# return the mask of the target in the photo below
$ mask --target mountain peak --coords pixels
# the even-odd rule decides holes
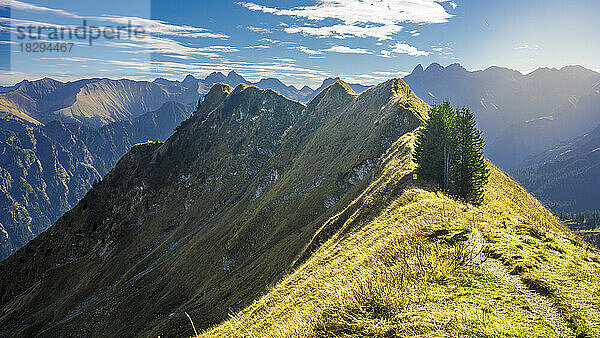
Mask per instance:
[[[414,75],[422,73],[424,70],[422,65],[420,64],[418,64],[413,70],[411,73],[412,74],[416,74]]]
[[[458,63],[454,63],[449,65],[444,69],[449,70],[465,72],[468,71],[460,64]]]
[[[226,76],[220,72],[212,72],[212,73],[208,75],[205,79],[205,82],[210,83],[216,83],[225,82],[226,80]]]
[[[319,104],[323,101],[334,102],[342,102],[349,97],[357,95],[345,81],[337,79],[334,83],[329,85],[324,89],[310,101],[310,105]],[[326,83],[324,80],[324,86]]]
[[[198,108],[197,113],[205,115],[225,100],[226,97],[232,92],[232,88],[226,84],[218,83],[213,85],[209,91],[205,96],[201,104]]]
[[[356,94],[350,86],[344,81],[340,79],[339,79],[330,87],[336,88],[336,90],[343,90],[347,93],[352,95],[356,95]]]
[[[198,78],[197,80],[193,75],[189,74],[188,74],[181,83],[183,86],[187,87],[190,85],[198,82]]]
[[[300,92],[305,93],[311,94],[309,93],[313,92],[313,89],[312,88],[306,85],[304,85],[300,91]]]
[[[240,83],[244,83],[247,82],[246,79],[234,71],[233,70],[228,73],[227,78],[228,84],[236,86]]]
[[[439,64],[434,62],[435,63],[431,63],[425,70],[425,72],[431,72],[440,71],[444,69],[444,67]]]

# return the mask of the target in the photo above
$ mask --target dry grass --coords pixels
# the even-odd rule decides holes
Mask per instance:
[[[563,226],[545,209],[512,180],[493,166],[485,204],[477,209],[401,179],[407,172],[404,155],[390,154],[380,179],[373,183],[354,203],[353,213],[331,238],[312,254],[309,259],[250,306],[219,325],[205,332],[201,336],[253,336],[292,337],[319,336],[343,337],[348,336],[441,336],[454,337],[460,335],[491,337],[506,336],[555,336],[553,328],[533,314],[524,296],[500,280],[482,270],[470,261],[471,253],[465,244],[466,234],[476,226],[489,243],[485,248],[486,253],[500,259],[527,282],[554,301],[580,336],[598,337],[600,330],[600,266],[597,252],[591,250]],[[401,181],[405,190],[394,195],[392,188]],[[361,217],[375,210],[381,210],[371,217]]]

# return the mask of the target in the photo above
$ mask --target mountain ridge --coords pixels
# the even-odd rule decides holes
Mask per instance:
[[[369,180],[378,159],[399,136],[416,128],[426,107],[401,80],[391,80],[358,96],[339,80],[306,107],[272,91],[241,85],[233,89],[225,85],[214,86],[191,118],[183,122],[165,143],[140,145],[122,158],[117,166],[70,211],[48,230],[0,264],[0,269],[8,269],[20,259],[36,252],[46,252],[19,276],[20,283],[10,283],[5,278],[1,283],[3,309],[14,301],[12,293],[43,292],[35,296],[53,299],[47,308],[41,307],[21,318],[31,329],[12,321],[20,310],[5,312],[0,318],[6,332],[51,332],[77,326],[79,332],[142,332],[180,332],[187,318],[167,316],[188,299],[191,313],[206,313],[204,327],[219,320],[241,299],[253,299],[271,280],[279,277],[309,241],[320,220],[357,194]],[[34,282],[54,284],[58,275],[75,276],[90,283],[76,287],[66,294],[49,286],[53,296],[42,290],[26,289]],[[106,307],[107,311],[101,318],[85,309],[74,317],[68,315],[73,309],[69,304],[64,308],[53,302],[61,298],[73,306],[83,294],[95,294],[94,307]],[[121,292],[142,286],[145,291],[163,293],[164,301],[150,306],[134,292],[127,296]],[[119,309],[145,307],[128,326],[114,325]],[[59,326],[37,326],[36,321],[49,319],[50,312]],[[60,267],[44,278],[47,264]],[[92,316],[95,327],[78,326],[87,321],[88,316]],[[190,257],[204,270],[189,269]],[[259,270],[269,278],[256,279]],[[346,141],[330,143],[331,137]],[[45,264],[42,256],[53,258]]]

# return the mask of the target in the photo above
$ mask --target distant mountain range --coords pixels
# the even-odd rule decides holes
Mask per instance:
[[[579,212],[589,210],[596,210],[600,208],[600,125],[592,131],[581,136],[564,142],[543,152],[528,158],[521,167],[511,172],[518,181],[549,207],[555,211],[572,212]]]
[[[578,66],[571,66],[558,69],[541,68],[527,75],[505,68],[491,67],[481,71],[468,71],[458,64],[443,67],[435,63],[424,69],[420,64],[404,79],[417,95],[429,103],[449,99],[454,105],[467,105],[476,113],[477,119],[487,138],[486,156],[506,169],[514,169],[519,179],[541,199],[554,209],[572,211],[590,207],[589,201],[594,201],[583,187],[572,194],[581,193],[572,206],[557,207],[564,204],[557,190],[563,183],[558,176],[553,179],[543,178],[544,161],[528,162],[523,166],[522,161],[565,140],[581,135],[593,126],[600,124],[600,74]],[[226,75],[216,71],[201,79],[188,74],[181,82],[159,78],[151,82],[144,81],[97,79],[84,79],[72,82],[62,82],[47,78],[36,81],[23,81],[10,87],[0,87],[0,128],[6,136],[4,142],[10,147],[25,147],[17,143],[13,144],[6,140],[23,137],[47,139],[47,133],[58,125],[55,121],[63,122],[68,130],[75,128],[94,130],[116,122],[134,120],[145,112],[155,110],[168,101],[195,105],[217,83],[224,83],[234,88],[243,83],[266,89],[271,89],[290,99],[304,103],[314,100],[324,89],[337,82],[340,78],[326,78],[319,88],[289,86],[274,78],[263,79],[253,84],[232,70]],[[51,196],[60,187],[67,187],[54,198],[46,198],[45,202],[35,202],[23,192],[27,185],[34,187],[29,169],[23,169],[21,175],[11,171],[11,178],[0,181],[0,190],[4,191],[5,201],[0,207],[0,227],[11,230],[11,239],[4,242],[4,256],[21,245],[48,226],[75,203],[88,189],[92,180],[102,177],[132,144],[154,138],[155,133],[164,139],[177,124],[168,123],[145,130],[122,131],[126,136],[115,138],[110,148],[115,149],[106,161],[107,165],[92,164],[94,175],[87,173],[88,158],[105,158],[102,147],[90,148],[86,158],[79,155],[58,156],[55,161],[65,168],[70,165],[60,163],[63,158],[73,158],[73,166],[65,177],[73,177],[62,183],[59,173],[50,175],[43,180],[47,190],[40,194],[33,188],[34,194]],[[82,136],[64,132],[54,134],[48,142],[55,148],[70,142],[72,137],[79,141]],[[358,84],[345,84],[356,93],[362,93],[370,87]],[[20,182],[19,177],[25,177],[26,184],[15,190],[15,182]],[[37,154],[31,161],[41,161],[40,157],[55,155]],[[30,163],[29,160],[15,159],[16,163]],[[99,132],[101,139],[113,137]],[[2,168],[7,168],[14,164],[6,162]],[[544,189],[555,189],[553,194]],[[528,166],[526,171],[516,170]]]
[[[299,89],[292,85],[286,85],[278,79],[274,78],[261,79],[260,81],[252,83],[234,71],[230,71],[227,76],[220,72],[214,72],[210,74],[203,80],[196,78],[188,74],[182,82],[168,80],[161,78],[156,79],[153,83],[172,86],[180,86],[197,89],[199,95],[205,95],[211,87],[217,83],[224,83],[234,88],[242,83],[251,86],[255,86],[261,89],[271,89],[288,98],[303,103],[307,103],[326,88],[340,79],[339,77],[333,78],[326,78],[323,82],[321,86],[315,89],[305,86]],[[353,91],[359,94],[371,87],[359,84],[349,84]]]
[[[544,150],[563,140],[581,135],[600,123],[600,74],[580,66],[570,66],[559,69],[540,68],[526,75],[514,70],[494,66],[481,71],[468,71],[459,64],[453,64],[446,67],[434,63],[425,69],[420,64],[404,79],[417,95],[429,103],[449,99],[452,104],[469,107],[475,112],[479,127],[483,130],[487,142],[486,155],[496,164],[506,169],[513,168],[528,156]]]
[[[114,122],[99,128],[90,127],[77,123],[51,122],[42,127],[32,128],[19,132],[0,129],[0,261],[50,226],[65,212],[72,208],[87,192],[94,181],[99,181],[135,143],[149,141],[164,140],[172,134],[174,129],[189,116],[195,106],[172,102],[167,102],[156,111],[144,114],[132,120]]]
[[[134,118],[146,112],[158,109],[164,102],[173,101],[187,104],[191,103],[195,104],[216,83],[224,83],[234,87],[242,83],[256,86],[262,89],[271,89],[289,98],[306,104],[325,88],[340,78],[327,78],[316,91],[305,85],[302,89],[286,85],[276,78],[263,79],[255,83],[250,82],[232,70],[227,76],[219,72],[213,72],[202,80],[188,74],[181,82],[158,78],[151,82],[122,79],[117,80],[94,78],[68,82],[62,82],[48,78],[35,81],[23,81],[13,86],[0,87],[0,129],[22,130],[28,126],[39,126],[52,121],[77,122],[90,126],[97,127],[113,122]],[[360,93],[370,87],[358,84],[350,84],[354,91]]]

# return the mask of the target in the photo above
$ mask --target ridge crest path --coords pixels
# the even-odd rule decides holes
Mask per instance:
[[[541,294],[536,290],[529,287],[524,283],[520,277],[509,273],[509,268],[499,260],[483,254],[484,241],[478,229],[472,228],[468,238],[467,247],[469,249],[471,261],[484,270],[492,274],[496,277],[517,290],[520,293],[525,296],[530,307],[534,314],[538,316],[553,327],[558,336],[563,337],[575,337],[574,333],[569,326],[569,325],[549,298]]]

